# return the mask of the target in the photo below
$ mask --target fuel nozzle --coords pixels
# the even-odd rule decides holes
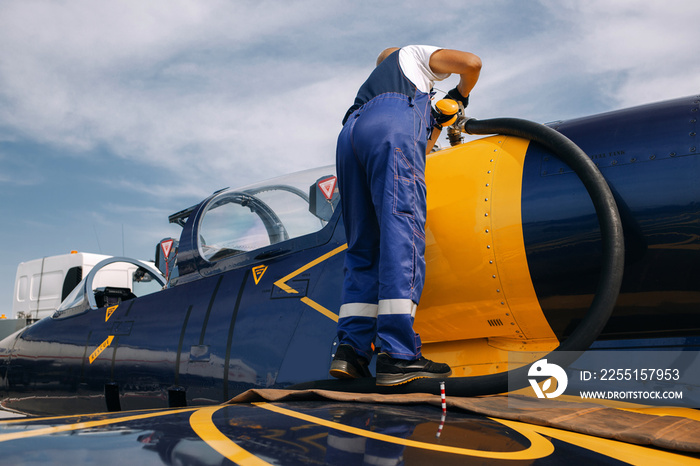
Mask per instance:
[[[438,124],[442,127],[447,127],[447,136],[451,146],[455,146],[461,144],[464,139],[462,135],[464,131],[464,124],[468,119],[464,117],[464,104],[461,102],[448,97],[440,100],[436,103],[433,111],[433,115]]]
[[[462,135],[462,131],[455,126],[458,126],[454,124],[447,128],[447,135],[450,145],[453,147],[462,143],[464,139]]]
[[[459,109],[456,114],[457,118],[451,123],[447,129],[447,136],[451,146],[453,147],[457,145],[462,144],[464,139],[462,135],[464,131],[464,122],[468,119],[464,117],[464,113],[465,108],[461,102],[454,102],[458,105]]]

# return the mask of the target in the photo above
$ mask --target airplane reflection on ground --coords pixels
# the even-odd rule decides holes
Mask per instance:
[[[529,464],[538,459],[576,461],[611,464],[643,458],[670,461],[695,461],[693,457],[542,426],[485,417],[458,411],[449,411],[441,429],[442,409],[426,405],[400,406],[394,405],[314,401],[279,403],[264,402],[175,409],[14,420],[0,422],[0,446],[5,461],[16,464],[50,461],[54,463],[108,464],[132,461],[136,464],[154,463],[204,465],[235,464],[436,464],[461,464],[474,459],[491,464]]]

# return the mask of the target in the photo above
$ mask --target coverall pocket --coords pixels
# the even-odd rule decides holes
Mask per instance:
[[[413,166],[405,156],[401,149],[396,148],[394,155],[394,206],[393,213],[399,215],[413,217],[415,208],[415,175]]]

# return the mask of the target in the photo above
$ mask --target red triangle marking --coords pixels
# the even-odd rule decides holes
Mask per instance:
[[[168,239],[170,240],[165,240],[161,242],[161,248],[164,255],[166,259],[167,259],[171,251],[174,241],[173,239]]]
[[[335,176],[322,180],[318,182],[318,185],[324,195],[328,200],[332,200],[333,194],[335,190],[337,178]]]

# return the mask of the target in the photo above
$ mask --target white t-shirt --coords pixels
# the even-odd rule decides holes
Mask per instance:
[[[399,52],[399,64],[406,77],[421,91],[428,94],[432,89],[435,81],[440,81],[445,79],[451,75],[449,73],[443,74],[433,72],[429,65],[430,56],[436,51],[441,49],[439,47],[420,45],[403,46]]]

